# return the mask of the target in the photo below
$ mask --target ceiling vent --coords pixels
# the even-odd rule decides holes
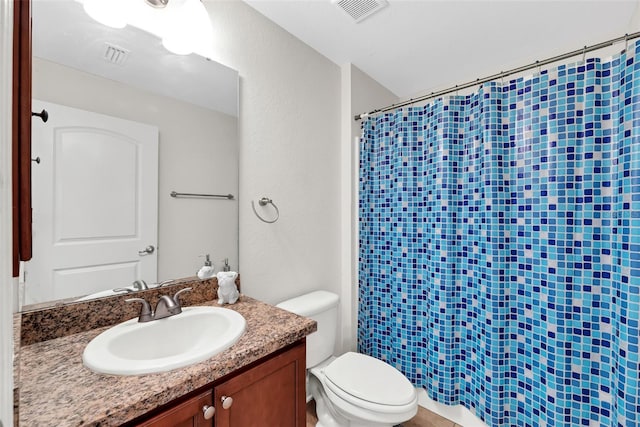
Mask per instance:
[[[387,6],[388,2],[385,0],[332,0],[336,5],[354,19],[356,23],[358,23],[375,13]]]
[[[129,55],[130,51],[126,49],[117,46],[109,43],[105,43],[105,48],[104,52],[103,59],[110,63],[118,65],[123,65],[126,61]]]

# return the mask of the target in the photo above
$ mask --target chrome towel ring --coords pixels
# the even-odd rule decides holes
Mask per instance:
[[[260,215],[256,210],[253,199],[251,202],[252,208],[256,216],[262,221],[269,224],[274,223],[279,219],[279,210],[278,208],[270,198],[264,197],[257,201],[260,206],[266,206],[267,204],[271,204],[275,210],[276,211],[276,215],[275,219],[271,220],[267,220],[260,216]]]

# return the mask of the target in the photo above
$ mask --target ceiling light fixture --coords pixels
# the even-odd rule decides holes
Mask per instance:
[[[168,0],[145,0],[150,6],[158,8],[164,8],[168,4]]]
[[[127,23],[124,11],[124,2],[121,0],[111,0],[107,1],[103,0],[85,0],[83,6],[86,13],[92,18],[102,24],[114,28],[124,28]]]
[[[206,46],[211,44],[213,33],[209,16],[201,0],[84,0],[84,9],[88,15],[100,23],[115,28],[123,28],[127,25],[131,25],[153,34],[161,38],[163,46],[172,53],[186,55],[198,50],[200,46]]]
[[[203,4],[200,0],[183,0],[181,3],[176,0],[171,0],[167,8],[167,19],[165,23],[164,32],[162,36],[162,44],[168,50],[175,53],[184,55],[193,52],[202,41],[209,41],[213,38],[211,23],[207,12]]]

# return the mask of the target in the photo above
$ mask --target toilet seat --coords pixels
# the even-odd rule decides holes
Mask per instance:
[[[326,387],[334,394],[351,404],[377,412],[390,413],[401,413],[406,411],[416,404],[417,395],[415,389],[405,376],[396,369],[386,363],[372,357],[358,353],[349,352],[337,358],[322,369]]]
[[[322,389],[325,397],[336,412],[346,419],[351,421],[360,420],[360,423],[355,422],[357,426],[364,425],[370,426],[377,425],[394,426],[399,424],[414,417],[418,410],[417,397],[417,393],[415,400],[410,404],[403,406],[393,406],[373,404],[359,399],[354,403],[344,399],[333,392],[330,388],[325,385]]]

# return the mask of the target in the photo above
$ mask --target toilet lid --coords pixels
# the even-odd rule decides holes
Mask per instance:
[[[390,365],[372,357],[358,353],[349,352],[337,358],[324,369],[324,374],[331,384],[347,394],[366,401],[382,405],[405,405],[415,400],[415,389],[406,377],[399,371]]]

